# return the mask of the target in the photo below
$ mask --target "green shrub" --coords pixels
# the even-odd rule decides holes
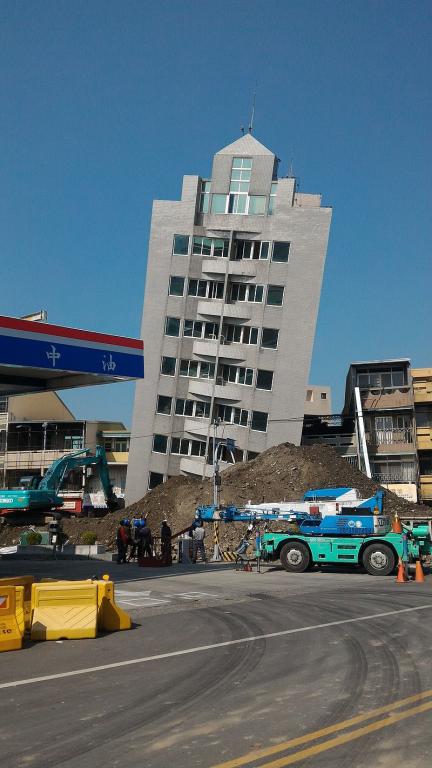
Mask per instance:
[[[31,531],[26,535],[28,545],[37,545],[41,544],[42,540],[42,536],[41,533],[35,531]]]
[[[85,531],[81,537],[82,544],[93,545],[96,543],[97,539],[97,534],[91,531]]]

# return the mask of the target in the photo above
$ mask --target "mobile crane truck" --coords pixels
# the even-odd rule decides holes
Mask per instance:
[[[389,575],[394,571],[399,558],[407,562],[429,559],[432,551],[431,524],[422,524],[409,529],[403,525],[401,533],[393,531],[390,517],[383,512],[384,492],[380,491],[368,499],[361,499],[357,489],[340,488],[308,490],[302,501],[255,505],[250,504],[243,508],[233,506],[217,509],[213,505],[197,508],[196,517],[202,520],[220,520],[225,522],[246,521],[255,524],[277,521],[286,524],[285,530],[263,532],[259,538],[259,557],[265,561],[280,561],[285,570],[300,573],[310,569],[317,564],[349,564],[363,566],[370,575]]]
[[[90,450],[86,448],[76,452],[62,456],[51,464],[43,477],[39,475],[20,478],[20,489],[6,490],[0,490],[0,521],[26,524],[29,517],[42,516],[56,510],[62,511],[63,499],[58,494],[64,479],[71,470],[80,467],[94,467],[98,469],[101,482],[109,509],[116,509],[119,504],[110,484],[105,449],[97,445],[95,455],[91,455]]]

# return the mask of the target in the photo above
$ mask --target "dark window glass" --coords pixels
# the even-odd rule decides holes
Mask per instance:
[[[171,413],[172,398],[167,396],[158,395],[157,402],[157,406],[156,411],[161,414],[168,415]]]
[[[184,411],[184,403],[185,403],[184,399],[176,399],[175,410],[176,415],[183,415]]]
[[[189,280],[188,291],[188,295],[195,296],[197,295],[197,290],[198,280],[196,279],[191,279]]]
[[[404,379],[404,375],[403,371],[399,371],[393,370],[392,373],[392,383],[394,387],[404,386],[405,382]]]
[[[251,428],[254,430],[261,431],[265,432],[267,430],[267,426],[268,414],[263,412],[253,411],[252,414]]]
[[[249,343],[255,345],[257,344],[258,336],[258,328],[254,327],[253,327],[251,328],[250,329],[250,339]]]
[[[262,285],[258,285],[256,286],[255,295],[255,299],[254,297],[255,302],[262,302],[263,296],[263,287]]]
[[[171,276],[170,279],[169,291],[169,295],[178,296],[183,296],[184,288],[184,277],[175,276]]]
[[[189,374],[187,374],[191,377],[197,377],[198,375],[198,362],[196,361],[191,360],[190,362],[189,360]]]
[[[252,451],[248,451],[247,454],[247,461],[250,461],[258,457],[259,453],[257,452]]]
[[[260,255],[260,259],[267,259],[268,257],[269,246],[269,242],[262,242],[261,245]]]
[[[176,367],[176,358],[172,357],[164,357],[163,355],[161,362],[161,373],[165,375],[175,376]]]
[[[153,451],[156,452],[165,454],[167,451],[167,445],[168,439],[166,435],[155,434],[153,438]]]
[[[289,256],[290,242],[273,242],[273,249],[272,260],[275,262],[287,262]]]
[[[198,288],[197,293],[198,297],[204,298],[206,297],[207,289],[207,281],[205,280],[199,280],[198,283]]]
[[[201,443],[198,441],[192,440],[191,443],[191,455],[196,456],[200,456],[201,454]]]
[[[158,486],[158,485],[163,483],[164,479],[164,478],[163,474],[155,472],[149,472],[148,487],[149,491],[150,490]]]
[[[180,332],[180,321],[178,318],[168,317],[167,316],[166,321],[165,331],[166,335],[178,337]]]
[[[187,360],[182,359],[180,363],[180,376],[188,376],[189,374],[189,361]]]
[[[256,388],[261,389],[270,390],[272,389],[273,375],[272,371],[263,370],[259,369],[257,372]]]
[[[192,416],[193,414],[193,405],[194,401],[190,400],[186,400],[185,402],[184,411],[184,415],[187,416]]]
[[[193,335],[193,333],[194,321],[192,320],[185,319],[184,322],[184,327],[183,334],[185,337],[189,337]]]
[[[267,295],[267,304],[275,306],[282,306],[283,302],[284,291],[284,287],[275,285],[269,285]]]
[[[178,255],[187,255],[189,246],[189,235],[174,235],[173,246],[173,254]]]
[[[209,255],[211,254],[211,250],[212,240],[209,238],[205,238],[205,236],[202,240],[202,254],[205,255]]]
[[[217,323],[206,322],[205,325],[205,332],[204,334],[205,338],[210,339],[216,339],[218,335],[219,328],[219,324]]]
[[[178,454],[180,451],[180,438],[174,436],[171,440],[171,453],[174,454]]]
[[[253,369],[248,368],[246,369],[246,373],[245,384],[248,385],[252,385],[253,383]]]
[[[262,330],[261,347],[265,348],[276,349],[278,345],[278,336],[279,332],[277,329],[267,328],[263,328]]]

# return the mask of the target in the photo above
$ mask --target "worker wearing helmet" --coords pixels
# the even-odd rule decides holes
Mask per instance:
[[[120,520],[120,524],[118,529],[116,538],[117,550],[117,564],[127,563],[127,552],[128,546],[130,542],[130,524],[128,519],[124,518],[125,519]]]

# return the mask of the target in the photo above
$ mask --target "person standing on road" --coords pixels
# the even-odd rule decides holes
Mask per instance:
[[[171,550],[171,541],[172,533],[171,529],[166,520],[163,520],[161,528],[161,554],[163,562],[167,565],[171,565],[172,561]]]
[[[196,526],[193,532],[193,563],[197,562],[198,553],[200,554],[203,562],[206,563],[206,553],[204,543],[205,535],[205,531],[204,527],[201,522],[200,524]]]
[[[152,545],[153,541],[151,530],[146,521],[145,524],[139,528],[139,534],[141,557],[146,557],[144,556],[153,557]]]
[[[117,564],[127,563],[127,552],[128,546],[130,542],[130,527],[128,519],[122,519],[118,528],[116,537],[117,551]]]

